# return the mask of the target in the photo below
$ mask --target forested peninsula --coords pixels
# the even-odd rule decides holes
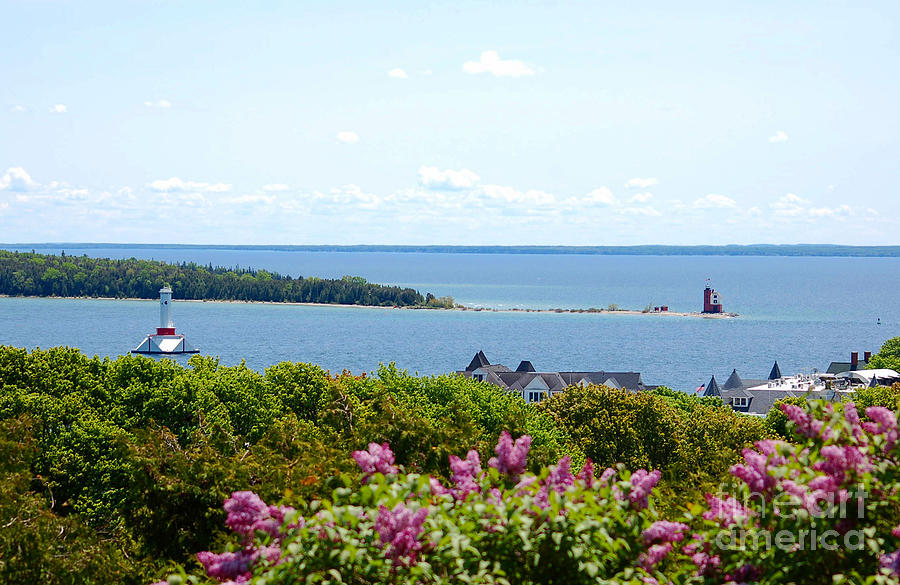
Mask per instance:
[[[439,301],[429,294],[427,298],[414,289],[370,283],[361,277],[346,276],[339,280],[299,276],[295,278],[264,270],[204,266],[193,263],[171,264],[159,261],[131,259],[111,259],[15,252],[0,250],[0,294],[14,296],[57,296],[62,297],[157,298],[159,289],[165,285],[173,286],[177,298],[196,300],[286,302],[410,307],[415,306],[436,306]]]

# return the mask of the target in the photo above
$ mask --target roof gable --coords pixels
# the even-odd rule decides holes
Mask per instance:
[[[734,368],[733,371],[724,385],[723,388],[727,390],[727,389],[740,388],[744,386],[743,382],[738,374]]]
[[[520,363],[516,369],[516,372],[534,372],[536,371],[533,365],[530,361],[524,360],[520,362]]]
[[[707,385],[703,396],[717,396],[721,397],[721,390],[718,384],[714,375],[713,375],[710,381]]]
[[[483,352],[481,350],[477,353],[476,353],[469,365],[466,369],[466,371],[473,371],[480,367],[489,366],[490,364]]]
[[[548,390],[550,387],[541,375],[535,375],[524,387],[525,390]]]
[[[768,377],[769,380],[776,380],[783,377],[779,366],[776,360]]]

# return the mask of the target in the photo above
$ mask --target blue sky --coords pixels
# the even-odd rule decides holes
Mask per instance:
[[[286,3],[210,2],[0,0],[0,242],[75,241],[266,244],[556,244],[560,245],[793,243],[900,244],[900,112],[900,5],[896,2],[608,2]]]

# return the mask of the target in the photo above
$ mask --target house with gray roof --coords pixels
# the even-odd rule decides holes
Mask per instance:
[[[706,386],[703,395],[720,397],[725,405],[732,407],[735,411],[757,416],[765,416],[777,401],[789,397],[802,397],[808,399],[822,399],[830,401],[840,401],[846,395],[855,391],[855,386],[860,385],[848,379],[838,378],[831,374],[823,374],[784,376],[776,360],[767,379],[742,379],[735,368],[725,383],[720,386],[714,375]]]
[[[864,354],[862,363],[860,363],[858,352],[851,352],[849,362],[842,362],[834,361],[830,363],[826,371],[829,374],[840,374],[846,372],[856,371],[867,367],[872,355],[872,351],[866,351]]]
[[[528,402],[539,402],[545,398],[556,394],[571,386],[604,385],[610,387],[638,391],[646,389],[639,372],[574,371],[538,372],[530,361],[521,361],[515,371],[502,364],[491,364],[482,351],[478,351],[466,369],[456,373],[467,378],[491,383],[506,390],[520,394]]]

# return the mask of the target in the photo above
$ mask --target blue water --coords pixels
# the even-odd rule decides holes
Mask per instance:
[[[136,257],[271,269],[285,274],[330,277],[358,274],[372,281],[410,286],[472,306],[552,308],[604,307],[613,302],[627,309],[667,303],[672,311],[698,311],[707,276],[724,297],[725,310],[740,313],[741,318],[728,320],[622,315],[421,311],[222,303],[176,303],[173,316],[178,330],[204,353],[219,356],[224,364],[246,363],[257,370],[282,360],[315,362],[331,370],[372,371],[381,362],[393,361],[415,373],[440,373],[463,369],[476,351],[483,348],[489,359],[514,367],[521,359],[531,359],[539,369],[640,370],[646,382],[691,390],[713,374],[725,378],[734,367],[746,378],[765,377],[776,358],[785,373],[823,369],[833,360],[848,361],[850,351],[877,351],[885,340],[900,333],[900,258],[863,258],[624,256],[303,252],[197,249],[65,249],[67,254],[113,257]],[[68,345],[102,356],[126,353],[156,326],[157,302],[0,298],[0,343],[26,347]],[[60,253],[58,247],[37,250]]]

